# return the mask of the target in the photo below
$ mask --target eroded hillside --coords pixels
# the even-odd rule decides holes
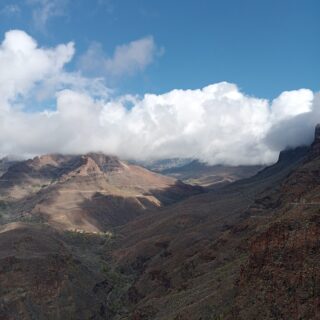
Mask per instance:
[[[2,220],[6,222],[15,221],[35,221],[48,223],[57,229],[70,230],[81,230],[87,232],[101,232],[117,225],[124,224],[145,211],[158,208],[181,200],[191,195],[202,193],[202,188],[192,187],[172,178],[160,175],[138,166],[130,165],[114,157],[106,156],[102,154],[88,154],[81,156],[50,155],[39,157],[12,165],[2,176],[0,180],[0,195]]]

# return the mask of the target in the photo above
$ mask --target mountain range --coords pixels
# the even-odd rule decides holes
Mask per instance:
[[[47,155],[13,163],[4,168],[0,180],[0,319],[160,319],[164,320],[193,319],[317,319],[320,313],[319,251],[320,229],[319,200],[320,172],[320,126],[316,127],[313,145],[282,151],[276,164],[263,168],[210,168],[213,177],[217,172],[223,176],[234,174],[234,178],[216,188],[205,177],[204,165],[190,162],[174,168],[162,168],[162,172],[173,176],[166,176],[120,160],[116,157],[93,153],[79,156]],[[186,183],[193,168],[198,168],[200,182],[192,185]],[[184,183],[176,179],[183,177]]]
[[[254,175],[265,167],[261,165],[236,166],[224,165],[212,165],[193,159],[166,159],[164,160],[146,162],[142,162],[142,165],[155,172],[176,178],[189,184],[203,186],[207,188],[216,188],[235,181],[249,177]]]

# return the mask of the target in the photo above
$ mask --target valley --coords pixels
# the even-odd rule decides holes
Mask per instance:
[[[191,319],[257,319],[262,313],[264,319],[313,318],[317,312],[319,297],[318,260],[320,231],[318,227],[320,132],[318,127],[311,147],[301,147],[281,152],[277,163],[261,170],[253,176],[212,189],[189,185],[177,180],[102,154],[89,154],[81,156],[47,155],[11,165],[1,177],[1,184],[0,275],[2,284],[0,294],[0,319],[55,319],[63,315],[68,318],[87,319]]]

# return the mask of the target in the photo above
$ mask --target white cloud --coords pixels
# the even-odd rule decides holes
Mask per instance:
[[[305,89],[285,92],[273,101],[248,96],[241,92],[236,85],[225,82],[218,83],[196,90],[174,90],[161,95],[147,94],[143,97],[127,96],[112,98],[99,79],[86,79],[75,73],[69,73],[64,70],[64,66],[74,55],[74,47],[72,43],[60,45],[54,48],[40,48],[35,41],[22,31],[9,31],[0,47],[0,143],[0,155],[13,154],[27,156],[52,152],[73,153],[83,153],[91,151],[100,151],[118,155],[125,158],[148,159],[179,157],[196,158],[213,164],[224,163],[233,165],[267,163],[275,161],[279,152],[283,148],[311,142],[314,126],[320,119],[320,95]],[[39,92],[50,97],[55,96],[56,107],[53,111],[31,112],[26,108],[17,108],[17,101],[21,104]]]
[[[12,100],[22,96],[27,96],[39,81],[46,82],[62,74],[63,66],[72,59],[74,52],[74,44],[71,42],[65,45],[60,45],[55,48],[49,49],[38,48],[36,41],[24,32],[19,30],[13,30],[6,33],[3,41],[0,47],[0,98],[3,108],[4,102]]]
[[[304,89],[289,91],[282,92],[279,97],[274,100],[272,104],[272,114],[276,121],[287,119],[290,118],[302,113],[309,112],[312,106],[313,94],[310,90]]]
[[[296,113],[292,116],[284,117],[275,122],[267,134],[265,140],[265,142],[270,150],[282,150],[286,148],[295,147],[301,145],[310,144],[313,140],[315,127],[320,121],[320,93],[313,94],[309,90],[309,92],[301,90],[292,92],[292,97],[288,97],[289,102],[283,101],[283,108],[286,109],[286,105],[293,102],[292,98],[296,99],[295,107],[302,112]]]
[[[147,66],[153,62],[156,56],[162,53],[163,49],[159,49],[154,41],[153,37],[149,36],[116,47],[115,51],[112,57],[106,57],[103,51],[101,44],[97,43],[92,43],[88,50],[79,60],[79,67],[86,72],[100,73],[106,74],[107,77],[117,77],[125,75],[131,75],[137,72],[144,70]]]
[[[23,31],[19,30],[11,30],[5,34],[5,38],[0,45],[0,110],[9,104],[9,102],[13,103],[27,99],[35,99],[40,101],[51,97],[59,90],[67,88],[71,88],[87,92],[95,96],[102,96],[106,97],[110,91],[105,88],[101,79],[87,79],[83,77],[78,73],[65,72],[64,67],[73,57],[75,52],[74,43],[61,44],[53,48],[43,48],[39,47],[36,41]]]

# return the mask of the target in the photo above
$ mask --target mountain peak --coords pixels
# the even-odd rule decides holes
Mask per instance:
[[[31,162],[35,165],[42,166],[46,166],[50,165],[53,166],[57,166],[66,161],[69,160],[70,156],[64,156],[60,154],[48,154],[44,155],[38,156],[31,160]]]
[[[88,153],[81,158],[86,159],[90,159],[99,167],[102,172],[106,172],[118,170],[122,168],[123,168],[123,164],[119,159],[118,157],[110,155],[106,155],[102,153]]]

